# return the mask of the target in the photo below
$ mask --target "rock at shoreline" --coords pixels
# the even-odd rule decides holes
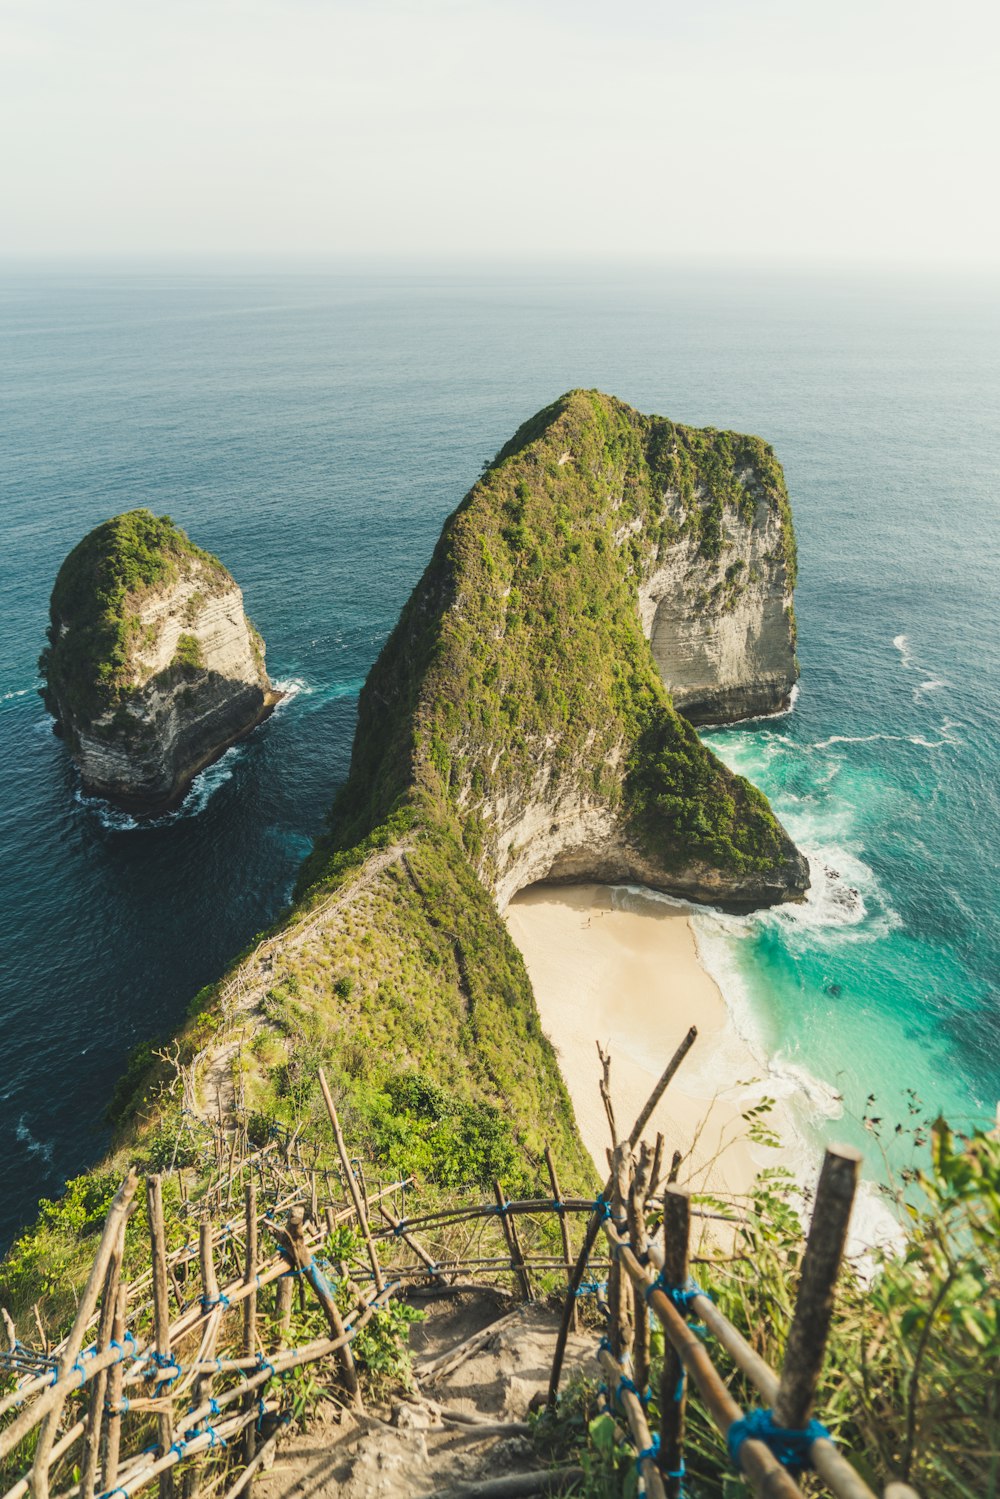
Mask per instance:
[[[277,700],[264,667],[264,643],[244,612],[241,590],[221,562],[193,544],[169,518],[138,508],[98,525],[73,549],[59,570],[50,602],[49,644],[38,662],[44,681],[42,695],[79,768],[84,790],[131,811],[148,814],[166,809],[181,799],[196,774],[268,715]]]

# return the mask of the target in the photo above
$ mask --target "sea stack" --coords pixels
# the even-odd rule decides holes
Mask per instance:
[[[40,659],[44,700],[79,767],[84,791],[140,815],[162,811],[180,801],[195,775],[266,717],[278,699],[264,668],[264,642],[245,614],[241,590],[221,561],[196,546],[168,516],[156,517],[147,509],[133,509],[100,524],[75,547],[60,568],[51,597],[49,643]]]

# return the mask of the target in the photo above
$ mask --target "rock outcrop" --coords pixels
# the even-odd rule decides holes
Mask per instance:
[[[796,674],[792,604],[795,547],[784,477],[771,449],[757,437],[680,427],[596,392],[573,391],[528,423],[500,453],[445,527],[434,555],[362,692],[351,773],[307,880],[328,851],[364,839],[396,807],[455,827],[474,869],[501,909],[518,889],[538,880],[635,881],[675,895],[740,911],[801,897],[809,883],[807,866],[757,789],[730,773],[699,740],[686,714],[717,720],[777,709],[786,701]]]
[[[158,519],[147,510],[133,510],[98,526],[69,554],[57,577],[51,600],[49,644],[40,661],[44,699],[79,768],[84,790],[131,811],[148,814],[168,808],[181,798],[195,775],[262,720],[278,700],[265,671],[263,642],[244,612],[241,590],[222,563],[193,544],[166,516]]]

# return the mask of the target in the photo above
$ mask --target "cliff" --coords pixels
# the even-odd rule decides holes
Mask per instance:
[[[809,884],[806,865],[757,789],[722,766],[674,707],[643,624],[644,588],[683,557],[682,586],[706,588],[742,548],[767,553],[769,588],[789,587],[795,546],[780,469],[767,445],[754,438],[681,428],[594,392],[576,391],[538,415],[498,455],[451,518],[362,691],[350,772],[283,919],[195,1001],[174,1048],[141,1047],[117,1093],[114,1115],[129,1132],[130,1150],[169,1151],[181,1125],[174,1068],[183,1070],[185,1099],[211,1117],[236,1096],[257,1119],[298,1127],[326,1116],[315,1086],[316,1065],[325,1066],[339,1106],[379,1173],[416,1172],[425,1183],[490,1185],[498,1177],[511,1195],[533,1183],[548,1144],[567,1188],[590,1189],[593,1176],[552,1047],[543,1033],[526,969],[499,912],[516,889],[538,879],[622,879],[739,909],[798,897]]]
[[[241,591],[222,563],[192,543],[171,521],[142,509],[124,513],[98,526],[71,552],[59,571],[51,597],[49,643],[39,662],[44,681],[43,698],[80,769],[84,789],[127,809],[147,813],[164,809],[181,798],[195,774],[256,725],[277,701],[265,671],[263,642],[244,613]]]
[[[595,392],[574,391],[527,423],[499,455],[445,526],[436,551],[362,691],[351,774],[334,810],[331,831],[307,868],[305,883],[317,876],[328,853],[368,835],[387,814],[402,806],[453,826],[478,876],[502,908],[517,890],[539,879],[634,881],[679,896],[742,910],[800,897],[808,885],[808,869],[758,790],[729,772],[703,745],[676,705],[713,720],[776,709],[786,702],[796,674],[792,602],[796,550],[784,480],[771,448],[757,438],[681,427]]]

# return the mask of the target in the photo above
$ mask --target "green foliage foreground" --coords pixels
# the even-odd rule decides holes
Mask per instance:
[[[959,1139],[939,1120],[931,1134],[930,1158],[897,1200],[908,1227],[905,1246],[876,1250],[842,1274],[816,1411],[862,1476],[878,1494],[890,1478],[911,1483],[927,1499],[996,1499],[1000,1492],[1000,1137],[980,1131]],[[760,1356],[779,1370],[791,1320],[804,1239],[791,1184],[783,1171],[763,1172],[728,1257],[694,1265],[696,1278]],[[607,1413],[595,1382],[579,1379],[567,1386],[555,1417],[538,1417],[534,1439],[548,1454],[582,1461],[589,1476],[581,1492],[591,1499],[629,1499],[636,1493],[634,1449],[620,1440],[625,1421]],[[721,1438],[689,1391],[686,1449],[686,1492],[694,1499],[746,1494],[746,1483],[729,1470]],[[760,1405],[760,1398],[710,1338],[712,1357],[744,1410]],[[654,1322],[650,1425],[656,1430],[663,1335]],[[805,1475],[804,1491],[814,1491]]]

